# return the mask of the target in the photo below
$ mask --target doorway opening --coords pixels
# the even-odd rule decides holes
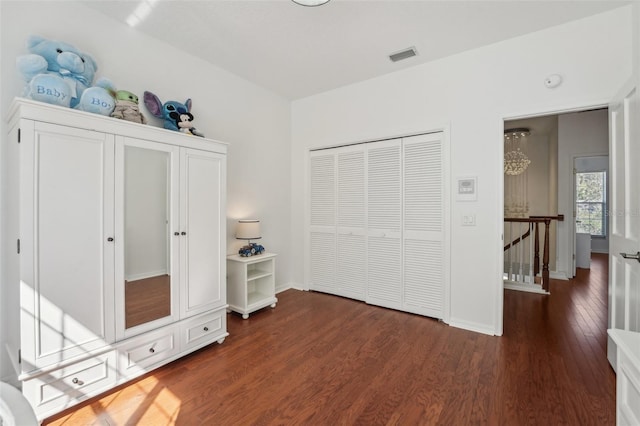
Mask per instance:
[[[609,136],[608,108],[592,108],[583,110],[560,113],[534,115],[523,118],[503,120],[505,134],[503,186],[504,226],[503,278],[504,288],[546,293],[550,279],[569,280],[576,275],[576,254],[608,253],[607,236],[609,229],[606,223],[595,231],[605,235],[590,238],[587,243],[576,244],[576,231],[576,221],[584,219],[595,225],[598,209],[606,208],[606,199],[600,204],[591,199],[582,200],[587,194],[577,194],[575,171],[605,171],[601,164],[606,163],[608,168]],[[525,142],[516,147],[506,139],[512,129],[526,129]],[[526,167],[518,167],[507,163],[517,157]],[[513,170],[522,170],[520,174],[513,174]],[[549,219],[546,230],[544,217]],[[605,179],[604,194],[608,193]],[[597,167],[591,163],[598,160]],[[545,284],[545,270],[548,276]],[[514,155],[514,149],[520,149]]]

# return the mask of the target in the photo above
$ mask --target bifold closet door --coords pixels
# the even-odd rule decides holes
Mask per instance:
[[[310,268],[309,289],[336,294],[336,223],[335,219],[336,213],[336,154],[328,149],[327,151],[315,151],[310,153],[310,232],[309,236],[310,252]]]
[[[337,181],[337,195],[336,280],[337,294],[359,300],[365,300],[366,274],[366,254],[367,250],[365,228],[366,213],[365,172],[365,150],[363,144],[336,149]]]
[[[402,223],[402,147],[400,138],[395,140],[367,143],[367,232],[368,238],[366,254],[367,260],[367,293],[366,302],[372,304],[395,309],[402,309],[402,241],[401,237]]]
[[[370,304],[406,311],[437,318],[444,318],[445,291],[448,271],[447,218],[447,163],[444,133],[434,133],[310,152],[310,289],[366,301]]]
[[[443,318],[444,303],[445,261],[445,182],[443,152],[443,133],[433,133],[403,138],[403,191],[404,195],[403,248],[403,310],[437,318]]]

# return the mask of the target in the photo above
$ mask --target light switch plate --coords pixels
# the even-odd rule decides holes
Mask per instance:
[[[463,215],[462,218],[462,225],[465,226],[475,226],[476,224],[476,219],[475,215]]]

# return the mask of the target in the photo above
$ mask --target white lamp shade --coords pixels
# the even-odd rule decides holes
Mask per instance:
[[[315,6],[319,6],[329,2],[329,0],[291,0],[295,3],[304,6],[314,7]]]
[[[260,221],[258,220],[239,220],[237,226],[236,235],[236,239],[252,240],[261,238]]]

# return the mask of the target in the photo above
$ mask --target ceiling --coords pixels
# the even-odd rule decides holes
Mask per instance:
[[[534,1],[506,0],[497,1],[367,0],[332,0],[324,6],[304,7],[287,0],[173,0],[144,0],[152,3],[151,13],[134,28],[140,31],[292,100],[301,98],[500,41],[613,9],[632,2],[609,0]],[[124,23],[142,1],[84,0],[84,4]],[[418,56],[396,63],[390,62],[388,55],[412,46],[418,50]]]

